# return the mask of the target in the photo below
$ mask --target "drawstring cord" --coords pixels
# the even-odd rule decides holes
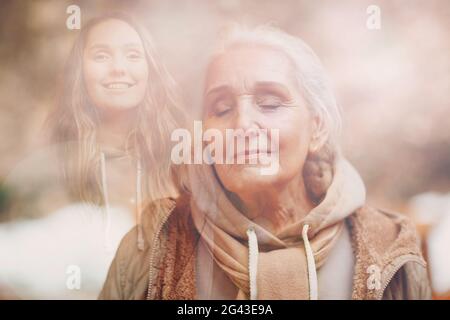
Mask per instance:
[[[112,248],[110,236],[111,218],[109,203],[109,199],[106,178],[106,170],[105,159],[105,155],[102,151],[101,156],[101,176],[103,193],[105,210],[106,216],[106,224],[104,236],[104,245],[107,252],[111,252]]]
[[[310,300],[318,300],[318,286],[316,268],[315,263],[314,256],[309,240],[308,236],[309,224],[304,224],[302,232],[302,236],[305,248],[306,255],[307,261],[307,266],[309,285],[309,294]]]
[[[257,276],[258,254],[259,255],[257,238],[254,230],[251,226],[247,231],[249,252],[249,274],[250,296],[250,300],[257,300]],[[304,244],[306,254],[307,266],[308,277],[309,283],[309,294],[310,300],[318,300],[318,286],[316,269],[314,257],[312,249],[309,241],[308,236],[309,224],[304,224],[302,231],[302,236]]]
[[[250,300],[257,300],[257,275],[258,253],[259,255],[258,244],[256,234],[253,228],[249,228],[247,231],[249,251],[249,270],[250,292]]]
[[[104,152],[101,152],[100,163],[101,161],[101,178],[103,193],[104,202],[106,217],[106,223],[104,240],[104,244],[107,252],[111,252],[112,248],[110,231],[111,227],[111,217],[107,184],[106,177],[106,165],[105,156]],[[136,184],[136,210],[137,228],[138,234],[137,245],[139,250],[144,250],[144,242],[141,222],[142,204],[142,186],[141,182],[142,172],[140,160],[137,161]]]
[[[144,243],[142,227],[141,221],[142,205],[142,187],[141,180],[142,172],[141,163],[139,159],[137,162],[137,167],[136,188],[136,212],[137,226],[138,236],[137,245],[139,250],[144,250]]]

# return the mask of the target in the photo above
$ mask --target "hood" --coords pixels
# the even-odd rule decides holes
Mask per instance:
[[[344,157],[336,157],[335,164],[334,173],[332,182],[328,189],[324,198],[316,207],[312,209],[305,219],[304,224],[307,224],[311,227],[308,233],[309,237],[313,237],[317,232],[346,218],[357,209],[364,205],[366,198],[366,192],[364,184],[359,174],[353,166]]]

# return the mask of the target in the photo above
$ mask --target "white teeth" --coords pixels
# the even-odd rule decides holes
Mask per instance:
[[[107,87],[109,89],[125,89],[130,87],[130,85],[125,83],[110,83],[112,84],[108,84]]]

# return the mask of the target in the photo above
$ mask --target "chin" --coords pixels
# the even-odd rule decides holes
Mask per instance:
[[[238,194],[242,191],[248,193],[249,189],[255,192],[271,186],[276,184],[278,180],[278,175],[261,175],[261,166],[240,166],[223,172],[223,176],[226,179],[221,179],[226,189],[234,193]]]
[[[116,101],[112,102],[114,103],[110,103],[106,104],[104,108],[107,110],[111,110],[120,111],[128,110],[136,108],[138,104],[134,103],[135,102],[131,103],[127,101],[122,102]]]

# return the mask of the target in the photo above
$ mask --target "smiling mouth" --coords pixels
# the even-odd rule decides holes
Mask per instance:
[[[103,88],[104,87],[107,89],[120,90],[127,89],[135,85],[133,83],[121,82],[109,82],[111,83],[107,83],[103,84]]]

